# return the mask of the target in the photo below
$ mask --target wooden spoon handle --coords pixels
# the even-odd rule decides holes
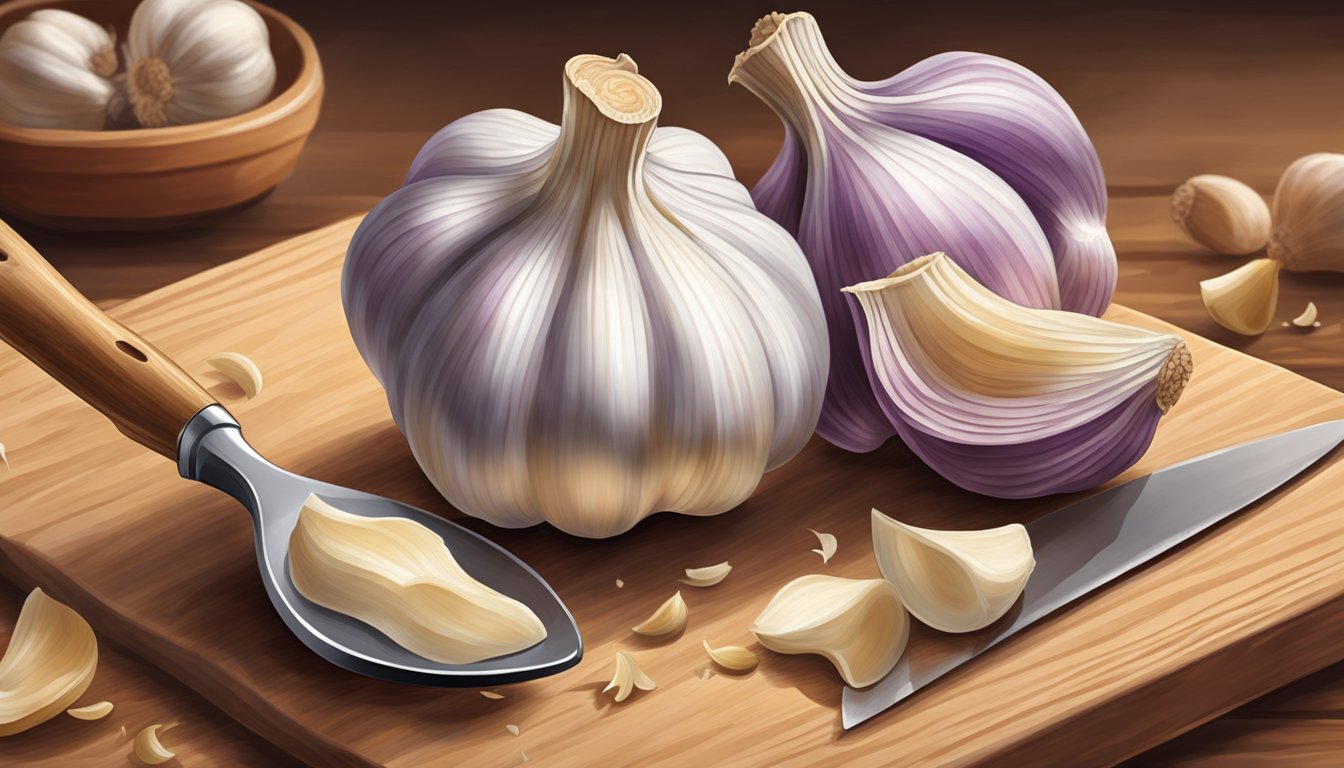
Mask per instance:
[[[214,403],[214,399],[192,378],[149,343],[102,312],[68,283],[34,248],[4,222],[0,220],[0,337],[87,403],[109,418],[125,436],[175,461],[179,433],[195,413]]]

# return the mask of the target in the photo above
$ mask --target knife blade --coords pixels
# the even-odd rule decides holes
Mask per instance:
[[[841,723],[847,730],[894,706],[918,690],[1061,607],[1085,595],[1253,503],[1308,468],[1344,440],[1344,419],[1318,424],[1208,453],[1125,483],[1045,515],[1027,525],[1037,564],[1014,616],[999,622],[1002,627],[979,636],[965,636],[966,643],[950,645],[936,654],[906,655],[884,679],[865,689],[844,688]]]

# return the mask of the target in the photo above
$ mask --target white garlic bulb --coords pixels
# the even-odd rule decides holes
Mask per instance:
[[[263,103],[271,94],[276,78],[275,64],[269,45],[269,34],[263,18],[251,7],[237,0],[142,0],[132,17],[127,42],[127,96],[137,121],[142,127],[159,127],[219,119],[243,113]]]
[[[103,128],[106,108],[114,91],[110,79],[118,68],[114,40],[109,32],[86,18],[63,10],[42,9],[10,27],[0,39],[0,118],[16,125],[33,128],[95,130]]]
[[[349,246],[344,276],[344,305],[356,345],[386,390],[392,412],[426,474],[457,509],[508,528],[547,522],[578,536],[603,537],[620,534],[654,511],[710,516],[731,509],[752,494],[763,472],[791,458],[806,444],[816,424],[826,381],[828,342],[815,282],[799,247],[784,229],[757,211],[721,152],[705,138],[686,129],[655,128],[662,97],[628,57],[578,56],[566,64],[564,113],[561,127],[513,110],[490,110],[458,119],[429,140],[412,165],[408,181],[367,216]]]

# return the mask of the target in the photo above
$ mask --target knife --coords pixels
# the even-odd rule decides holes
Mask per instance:
[[[847,730],[883,712],[954,669],[1058,609],[1100,587],[1255,502],[1299,474],[1344,441],[1344,419],[1319,424],[1208,453],[1120,485],[1050,513],[1026,525],[1037,562],[1015,614],[981,636],[964,636],[970,642],[915,659],[907,653],[884,679],[865,689],[844,688],[841,721]]]

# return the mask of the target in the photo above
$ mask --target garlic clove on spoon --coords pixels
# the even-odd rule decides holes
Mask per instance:
[[[1300,158],[1286,169],[1277,186],[1273,202],[1274,227],[1267,251],[1267,255],[1291,271],[1344,271],[1344,154],[1318,153]]]
[[[34,589],[25,599],[8,646],[0,663],[0,736],[14,735],[33,727],[65,711],[85,692],[93,680],[98,660],[97,642],[91,627],[72,609],[49,597],[40,589]]]
[[[934,629],[954,633],[971,632],[988,626],[1000,618],[1015,604],[1035,566],[1031,542],[1024,525],[1012,524],[993,529],[970,531],[944,531],[919,528],[898,522],[873,509],[872,514],[872,535],[875,556],[882,576],[893,584],[909,612]]]
[[[830,660],[847,684],[857,688],[874,684],[893,668],[904,650],[909,634],[908,616],[894,587],[883,579],[858,580],[813,574],[793,580],[779,590],[750,629],[764,647],[785,654],[819,654]]]
[[[1280,262],[1270,258],[1260,258],[1252,261],[1222,276],[1201,281],[1200,286],[1202,299],[1207,312],[1222,327],[1242,335],[1259,335],[1270,326],[1277,305]]]
[[[39,9],[8,28],[0,38],[0,119],[16,125],[32,128],[98,130],[104,126],[107,106],[113,94],[112,77],[118,65],[114,39],[108,30],[79,15],[58,9]]]
[[[1242,182],[1225,176],[1207,174],[1192,177],[1176,188],[1171,198],[1170,209],[1172,218],[1193,241],[1217,253],[1227,255],[1245,255],[1260,250],[1269,241],[1271,226],[1270,208],[1258,192]]]

